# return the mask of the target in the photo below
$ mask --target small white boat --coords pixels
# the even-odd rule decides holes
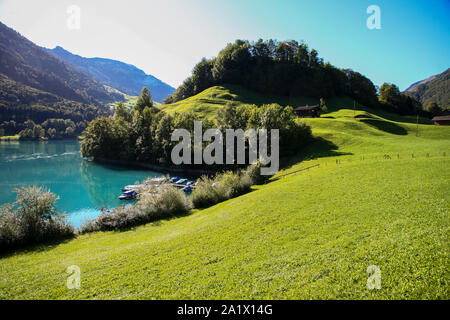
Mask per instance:
[[[141,188],[144,188],[148,186],[149,185],[127,185],[129,186],[125,186],[122,190],[122,192],[131,191],[135,190],[135,191]]]

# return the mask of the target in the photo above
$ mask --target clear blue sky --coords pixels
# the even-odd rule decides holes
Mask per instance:
[[[212,57],[228,43],[238,38],[252,40],[271,38],[281,40],[303,40],[318,51],[320,56],[338,67],[350,68],[365,75],[378,85],[384,82],[396,83],[402,91],[414,82],[444,71],[450,66],[450,4],[448,0],[413,1],[391,0],[387,1],[375,0],[308,1],[304,0],[179,0],[129,0],[125,1],[103,0],[41,0],[37,1],[21,0],[0,0],[0,20],[39,45],[50,47],[60,45],[73,52],[88,57],[97,56],[116,59],[132,64],[174,86],[178,86],[190,73],[193,67],[203,56]],[[66,8],[74,3],[81,8],[81,30],[68,30],[66,26],[67,15]],[[369,30],[366,26],[367,15],[366,10],[369,5],[378,5],[381,10],[381,30]]]

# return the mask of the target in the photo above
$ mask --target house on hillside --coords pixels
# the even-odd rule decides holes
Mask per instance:
[[[448,109],[438,116],[434,117],[432,120],[436,126],[450,126],[450,110]]]
[[[294,112],[298,117],[303,118],[313,118],[320,117],[321,109],[319,105],[310,106],[306,105],[308,106],[301,106],[294,109]]]

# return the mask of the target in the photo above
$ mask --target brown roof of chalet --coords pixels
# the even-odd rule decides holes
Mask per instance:
[[[438,116],[433,118],[432,121],[439,121],[446,120],[450,120],[450,115],[445,115],[447,116]]]
[[[304,111],[313,110],[320,107],[321,106],[315,105],[313,106],[301,106],[294,109],[294,111]]]

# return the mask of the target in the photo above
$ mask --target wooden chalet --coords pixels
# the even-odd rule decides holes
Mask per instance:
[[[321,111],[321,109],[319,105],[310,106],[306,105],[308,106],[301,106],[294,109],[294,112],[298,117],[303,118],[313,118],[320,117]]]
[[[440,115],[433,118],[432,120],[436,126],[450,126],[450,110],[448,109],[447,109]]]

